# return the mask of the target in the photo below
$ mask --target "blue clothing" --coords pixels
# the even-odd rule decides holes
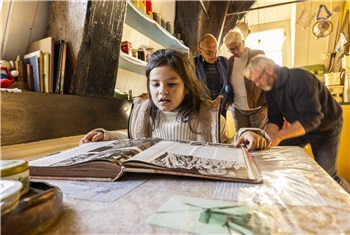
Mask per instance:
[[[207,86],[208,87],[210,91],[210,95],[211,99],[212,100],[216,99],[220,94],[222,89],[223,84],[223,80],[220,78],[220,74],[217,68],[217,67],[216,63],[213,64],[205,63],[206,74],[206,78]],[[218,81],[219,79],[219,83]]]
[[[275,70],[277,77],[276,83],[273,89],[265,93],[268,106],[268,122],[276,124],[281,129],[285,118],[290,123],[299,121],[307,133],[303,136],[289,139],[282,141],[279,145],[285,146],[290,145],[304,147],[308,142],[311,146],[314,157],[317,163],[347,191],[350,192],[350,187],[348,183],[337,175],[337,158],[343,121],[342,114],[342,109],[338,102],[334,99],[329,91],[323,83],[313,74],[305,70],[297,68],[290,69],[285,67],[276,66]]]
[[[230,84],[229,79],[230,74],[229,73],[230,67],[229,62],[227,58],[222,56],[218,56],[216,61],[215,64],[217,69],[217,73],[219,76],[217,79],[217,83],[221,85],[220,91],[218,95],[223,95],[223,97],[221,107],[221,113],[225,118],[226,116],[226,111],[224,108],[225,103],[232,103],[233,95],[233,93],[232,88]],[[208,73],[206,64],[208,64],[201,55],[197,57],[194,57],[194,61],[196,66],[196,71],[195,71],[198,78],[202,83],[210,89],[209,85],[210,87],[209,81],[214,81],[207,76]],[[209,66],[210,70],[213,68],[210,64]],[[210,74],[214,74],[211,70]],[[217,97],[212,97],[213,100]]]

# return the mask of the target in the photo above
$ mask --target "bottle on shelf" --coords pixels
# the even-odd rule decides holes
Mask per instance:
[[[154,48],[146,48],[146,52],[145,59],[146,62],[149,62],[151,56],[154,51]]]
[[[157,23],[158,18],[158,14],[156,12],[152,12],[153,18]]]
[[[161,25],[165,30],[166,28],[166,19],[165,18],[161,18]]]
[[[138,59],[143,60],[141,61],[145,61],[145,49],[143,48],[139,48],[137,52],[138,52]]]
[[[144,12],[147,14],[146,9],[146,1],[142,0],[140,0],[139,3],[139,8]]]
[[[166,21],[166,30],[171,34],[175,33],[174,32],[173,25],[171,21]]]
[[[132,91],[133,90],[129,90],[128,93],[128,99],[129,101],[133,100]]]
[[[133,2],[136,6],[140,8],[140,4],[139,6],[140,2],[139,0],[133,0]]]
[[[152,5],[152,1],[150,0],[146,0],[146,14],[150,16],[152,18],[153,18]]]
[[[132,55],[134,58],[138,58],[138,50],[136,49],[132,49]]]

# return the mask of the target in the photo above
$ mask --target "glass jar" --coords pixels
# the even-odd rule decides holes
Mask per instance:
[[[138,59],[143,60],[141,61],[145,61],[145,49],[143,48],[139,48],[137,52],[138,52]]]
[[[165,30],[166,28],[166,19],[165,18],[161,18],[161,25]]]
[[[171,21],[167,21],[166,24],[166,30],[171,34],[175,33],[174,32],[174,30],[173,25]]]
[[[145,58],[146,62],[149,62],[150,58],[154,51],[154,48],[148,48],[147,47],[146,52]]]
[[[29,170],[29,166],[27,161],[23,160],[1,160],[1,179],[4,180],[16,180],[21,182],[23,186],[21,190],[21,195],[22,195],[28,192],[30,188]]]
[[[138,58],[138,50],[136,49],[132,49],[132,55],[134,58]]]

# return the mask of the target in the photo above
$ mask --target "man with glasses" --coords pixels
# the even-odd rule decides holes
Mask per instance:
[[[258,55],[250,60],[250,62],[244,72],[245,76],[259,87],[265,91],[268,107],[268,123],[266,129],[267,134],[272,138],[272,146],[298,146],[303,147],[309,143],[311,146],[314,157],[317,163],[347,191],[350,193],[350,187],[348,182],[337,175],[337,158],[343,121],[341,106],[333,97],[325,85],[313,74],[305,70],[298,68],[293,68],[281,67],[275,64],[273,60],[264,56]],[[291,125],[282,128],[285,119]]]
[[[233,102],[230,108],[234,120],[236,131],[243,127],[253,127],[263,129],[265,129],[267,122],[267,106],[265,96],[263,90],[255,86],[253,82],[252,82],[244,76],[243,71],[253,56],[260,54],[265,54],[264,51],[251,49],[245,46],[244,38],[242,32],[236,28],[227,33],[224,38],[224,43],[227,49],[232,55],[229,60],[231,66],[230,73],[230,82],[233,89]]]
[[[219,95],[223,95],[223,98],[221,108],[221,113],[226,119],[226,111],[231,103],[232,99],[232,90],[229,83],[228,79],[229,73],[229,62],[227,58],[221,56],[217,57],[217,41],[215,37],[211,34],[205,34],[200,40],[198,44],[198,50],[201,55],[194,57],[194,61],[196,66],[196,74],[199,79],[209,90],[211,99],[216,99]]]

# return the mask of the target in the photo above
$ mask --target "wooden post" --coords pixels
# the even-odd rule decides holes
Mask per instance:
[[[126,10],[126,0],[113,1],[105,0],[96,0],[92,1],[53,1],[50,5],[50,11],[48,31],[48,36],[52,36],[56,39],[64,39],[68,44],[66,71],[65,75],[67,79],[65,83],[65,93],[85,96],[106,97],[113,97],[119,60],[120,47]]]
[[[237,15],[231,15],[226,18],[227,8],[229,13],[242,9],[248,9],[255,1],[202,1],[203,5],[208,13],[208,18],[207,16],[202,8],[200,1],[176,1],[176,14],[174,26],[175,30],[175,34],[180,33],[182,39],[189,48],[192,55],[197,55],[196,46],[197,48],[197,43],[201,36],[207,33],[213,34],[218,40],[218,46],[221,46],[223,36],[231,29],[235,26],[238,18]]]

